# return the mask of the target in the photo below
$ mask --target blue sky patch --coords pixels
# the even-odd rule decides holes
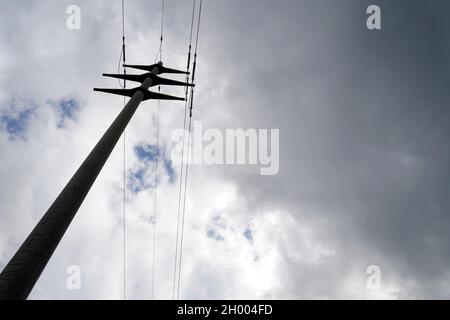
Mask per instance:
[[[223,241],[224,239],[224,237],[218,233],[217,232],[216,230],[210,227],[207,230],[207,237],[213,239],[217,241]]]
[[[172,164],[173,164],[171,159],[164,158],[164,167],[169,177],[169,181],[170,183],[174,183],[176,179],[176,174]]]
[[[0,130],[7,132],[9,135],[10,139],[20,138],[25,139],[25,134],[27,129],[29,125],[30,119],[36,108],[35,104],[31,104],[22,110],[16,110],[16,105],[14,100],[9,110],[3,111],[0,115]]]
[[[248,228],[244,231],[243,236],[250,242],[254,241],[253,240],[253,236],[252,232],[250,228]]]
[[[78,101],[72,98],[63,98],[58,101],[54,102],[54,101],[49,102],[57,111],[59,116],[57,126],[58,124],[58,128],[64,128],[67,120],[75,120],[76,118],[76,112],[80,109],[80,105]]]
[[[138,193],[142,191],[147,189],[154,188],[155,184],[154,175],[149,178],[146,172],[145,168],[141,168],[131,174],[129,178],[128,188],[134,193]]]
[[[139,145],[134,147],[134,149],[137,156],[139,160],[154,162],[158,156],[159,154],[159,147],[158,149],[156,145]]]
[[[173,167],[173,162],[167,155],[164,149],[151,144],[144,144],[135,145],[134,151],[139,161],[136,167],[132,169],[129,175],[128,187],[134,194],[150,188],[155,188],[155,173],[156,175],[155,166],[157,159],[158,161],[158,172],[157,183],[162,183],[164,174],[170,183],[174,183],[176,179],[176,173]]]

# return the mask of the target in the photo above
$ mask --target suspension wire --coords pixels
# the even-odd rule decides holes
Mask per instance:
[[[122,219],[123,221],[123,300],[126,300],[126,133],[124,129],[123,136],[123,215]],[[125,102],[125,97],[124,99],[124,104]]]
[[[159,61],[162,61],[162,47],[163,43],[164,25],[165,5],[165,0],[162,0],[162,7],[161,12],[162,10],[161,17],[160,35],[160,39],[159,56]]]
[[[123,240],[123,250],[122,254],[123,264],[123,300],[126,300],[126,133],[124,129],[123,136],[123,210],[122,214]],[[121,0],[122,10],[122,46],[120,56],[119,58],[118,73],[120,73],[120,65],[121,59],[124,66],[126,63],[126,51],[125,28],[125,0]],[[119,79],[119,84],[121,88],[126,88],[126,81],[125,78],[122,85]],[[124,95],[123,102],[123,107],[125,107],[126,102],[126,98]],[[126,76],[126,67],[123,67],[123,72]]]
[[[157,202],[158,180],[158,170],[160,153],[159,144],[159,128],[160,106],[160,102],[158,99],[157,106],[157,120],[156,143],[156,153],[155,172],[155,176],[154,181],[155,185],[154,200],[154,209],[153,232],[153,246],[152,269],[152,300],[154,299],[155,267],[156,240],[156,236],[157,208]],[[160,92],[160,86],[159,89]]]
[[[183,241],[184,236],[185,216],[186,207],[187,189],[188,175],[189,167],[191,132],[193,108],[194,94],[194,88],[192,85],[190,96],[190,110],[189,119],[188,142],[188,149],[187,153],[188,157],[188,160],[186,164],[184,194],[183,206],[182,217],[181,236],[180,243],[180,253],[178,278],[177,295],[177,299],[179,299],[180,293],[181,274],[182,268],[182,263]],[[202,6],[203,0],[200,0],[200,4],[198,18],[195,49],[192,75],[191,82],[193,84],[195,80],[196,65],[198,45],[200,25],[201,19],[202,10]]]
[[[177,269],[178,253],[179,233],[181,204],[182,186],[184,166],[184,152],[186,136],[186,122],[187,110],[189,106],[188,97],[189,90],[187,85],[186,87],[185,92],[185,107],[184,112],[183,135],[183,139],[181,157],[180,176],[179,191],[178,204],[177,221],[176,238],[175,255],[174,262],[173,285],[173,294],[172,299],[175,300],[175,293]],[[196,0],[193,0],[192,14],[190,32],[190,36],[186,70],[189,73],[190,67],[191,54],[192,40],[194,21],[195,14]],[[186,83],[189,83],[189,74],[186,74]]]
[[[180,293],[181,273],[182,262],[183,242],[184,235],[185,215],[185,210],[187,194],[186,195],[187,186],[187,182],[189,167],[190,154],[191,132],[191,122],[192,124],[191,117],[190,118],[189,122],[188,137],[187,158],[185,174],[184,183],[184,194],[183,199],[182,218],[181,227],[180,250],[179,258],[178,273],[177,294],[176,298],[178,301]],[[193,96],[191,90],[190,101],[192,101]]]
[[[123,60],[123,65],[127,64],[126,63],[126,53],[125,34],[125,0],[122,0],[122,42]],[[123,69],[124,71],[124,75],[126,75],[126,68],[124,65]],[[124,90],[126,87],[126,79],[124,79]]]
[[[155,185],[154,200],[154,208],[153,231],[153,239],[152,262],[152,275],[151,292],[152,300],[154,299],[155,283],[155,273],[156,251],[156,235],[157,227],[156,229],[157,221],[157,202],[158,180],[158,170],[160,153],[159,142],[160,118],[160,99],[157,102],[157,119],[156,142],[156,152],[155,173],[155,177],[154,181]],[[162,50],[164,27],[164,20],[165,4],[165,0],[162,0],[161,19],[160,37],[159,58],[162,62]],[[160,93],[160,86],[158,86],[158,90]]]

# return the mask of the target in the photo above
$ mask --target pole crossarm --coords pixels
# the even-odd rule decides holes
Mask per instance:
[[[177,86],[181,86],[186,87],[195,86],[194,84],[175,80],[158,77],[158,76],[152,73],[147,73],[138,75],[134,74],[106,74],[106,73],[102,76],[132,81],[141,83],[150,76],[152,79],[152,86],[167,85]]]

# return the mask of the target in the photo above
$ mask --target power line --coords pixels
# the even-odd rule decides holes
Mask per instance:
[[[124,129],[123,136],[123,300],[126,300],[126,138],[125,131]]]
[[[180,220],[181,202],[182,188],[184,165],[184,152],[186,136],[186,122],[187,110],[189,106],[188,101],[188,86],[186,86],[185,95],[184,123],[183,124],[183,139],[181,156],[180,177],[179,189],[178,206],[177,221],[176,238],[175,255],[174,262],[173,285],[173,294],[172,299],[175,299],[175,293],[177,270],[178,252],[179,234]],[[190,36],[188,53],[187,64],[187,71],[189,73],[190,67],[192,40],[194,21],[195,14],[196,0],[193,0],[192,13],[190,32]],[[189,83],[189,74],[187,74],[186,79],[186,83]]]
[[[123,218],[122,216],[123,222],[123,300],[126,300],[126,133],[124,128],[123,137]],[[122,0],[122,46],[121,57],[124,66],[126,63],[126,51],[125,28],[125,2],[126,1]],[[126,103],[126,97],[124,96],[123,100],[124,108]],[[123,88],[126,89],[126,81],[124,78]],[[126,67],[123,67],[124,77],[126,74]],[[121,62],[119,58],[119,63]],[[120,79],[119,82],[120,85]],[[119,67],[120,68],[120,63]]]
[[[152,262],[152,284],[151,288],[152,296],[152,300],[154,299],[155,281],[156,247],[156,235],[157,213],[157,202],[158,180],[158,169],[160,153],[159,145],[160,113],[160,102],[158,99],[157,106],[157,119],[156,142],[156,151],[155,174],[155,181],[154,204],[154,209],[153,232],[153,246],[152,255],[153,253]],[[161,62],[162,60],[162,50],[164,27],[164,18],[165,4],[165,0],[162,0],[161,17],[160,39],[159,56]],[[160,86],[158,86],[158,92],[160,92]]]
[[[158,100],[157,105],[157,120],[156,143],[156,152],[155,173],[155,177],[154,181],[155,181],[154,204],[154,208],[153,231],[153,246],[152,271],[152,301],[154,298],[154,289],[155,273],[156,239],[156,234],[157,212],[157,202],[158,180],[158,169],[160,152],[159,147],[159,125],[160,107],[160,103]]]
[[[155,64],[158,57],[159,54],[159,61],[162,61],[162,53],[163,49],[162,48],[163,44],[164,30],[164,24],[165,6],[165,0],[162,0],[161,11],[161,17],[160,36],[160,44],[158,52],[155,58]]]
[[[160,61],[162,61],[162,49],[163,39],[164,27],[164,23],[165,5],[165,0],[162,0],[162,10],[161,19],[160,42]]]
[[[188,156],[186,166],[185,176],[184,197],[183,205],[182,222],[181,230],[180,249],[180,254],[178,272],[177,300],[178,298],[179,300],[180,292],[182,266],[183,241],[184,237],[185,215],[186,208],[187,188],[189,166],[190,150],[191,130],[193,110],[194,92],[194,86],[191,87],[190,102],[189,127],[188,134],[188,150],[187,154]],[[200,25],[201,19],[202,10],[202,6],[203,0],[200,0],[200,4],[198,18],[195,49],[192,75],[191,82],[193,84],[195,80],[196,65],[198,45]]]

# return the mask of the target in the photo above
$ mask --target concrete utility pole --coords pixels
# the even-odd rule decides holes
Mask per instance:
[[[156,79],[162,79],[156,76],[166,70],[170,73],[175,73],[166,68],[160,63],[146,67],[150,70],[151,76],[146,77],[141,86],[133,89],[93,89],[97,91],[130,96],[131,98],[68,183],[6,266],[0,275],[0,300],[21,300],[27,298],[51,257],[93,184],[119,139],[141,102],[150,99],[179,100],[184,101],[184,99],[148,91]]]

